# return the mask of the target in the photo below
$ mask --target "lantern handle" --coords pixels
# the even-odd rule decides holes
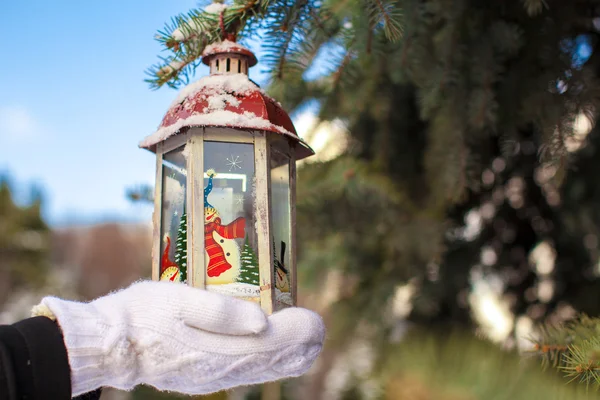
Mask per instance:
[[[225,9],[224,9],[220,12],[219,17],[219,24],[221,31],[221,40],[227,40],[231,41],[236,42],[236,36],[238,36],[234,33],[228,33],[225,28],[224,19],[224,15]]]

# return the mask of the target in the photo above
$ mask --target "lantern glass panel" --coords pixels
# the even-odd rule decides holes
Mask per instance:
[[[162,199],[161,222],[161,239],[160,280],[181,281],[185,282],[187,278],[187,227],[186,204],[186,159],[184,155],[184,145],[163,155],[162,170]]]
[[[270,170],[271,178],[271,202],[272,232],[274,264],[274,276],[273,280],[275,288],[276,308],[293,305],[291,290],[291,251],[290,247],[291,239],[291,217],[290,194],[289,157],[273,148],[271,148]]]
[[[258,302],[260,298],[260,287],[257,245],[257,237],[255,227],[254,202],[255,196],[253,183],[255,174],[254,155],[254,144],[204,141],[204,208],[206,285],[208,290],[253,300]]]

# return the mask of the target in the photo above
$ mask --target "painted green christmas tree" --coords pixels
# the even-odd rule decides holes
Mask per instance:
[[[176,244],[175,257],[175,263],[179,266],[180,274],[180,282],[187,282],[187,215],[185,211],[183,212],[179,225]]]
[[[240,260],[241,258],[240,273],[238,278],[238,282],[246,283],[254,285],[259,285],[259,272],[258,261],[256,255],[254,251],[250,245],[247,236],[241,253]]]

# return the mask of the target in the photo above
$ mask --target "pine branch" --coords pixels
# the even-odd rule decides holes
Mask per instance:
[[[382,25],[386,36],[392,41],[396,41],[400,39],[402,35],[402,29],[401,20],[402,14],[398,7],[392,1],[388,2],[384,0],[367,0],[367,8],[370,12],[370,22],[373,27],[380,25]]]
[[[155,37],[169,54],[146,71],[149,77],[146,81],[154,89],[167,85],[174,88],[187,83],[198,65],[205,46],[229,38],[254,36],[266,30],[263,40],[264,62],[271,70],[274,78],[280,80],[288,73],[305,72],[323,47],[336,42],[348,42],[348,37],[362,33],[353,27],[366,25],[360,19],[367,19],[372,29],[364,37],[371,41],[381,28],[390,41],[401,37],[401,14],[395,2],[382,0],[345,0],[329,2],[325,6],[322,1],[312,0],[293,1],[285,0],[236,0],[229,6],[211,4],[205,11],[195,9],[175,17]]]
[[[311,21],[311,12],[313,4],[307,0],[294,2],[290,5],[286,4],[282,4],[278,12],[270,14],[265,22],[269,23],[265,41],[269,44],[263,46],[267,54],[262,58],[265,63],[271,70],[271,75],[276,79],[280,80],[289,72],[293,72],[294,70],[303,71],[306,67],[303,54],[305,49],[310,49],[312,39],[314,38],[309,29],[315,22]]]
[[[591,384],[600,385],[600,337],[594,337],[580,343],[569,346],[568,353],[565,354],[565,366],[561,368],[572,381],[578,381],[589,386]],[[596,322],[600,323],[600,319]]]
[[[352,58],[354,53],[352,47],[353,47],[353,43],[351,43],[346,52],[339,66],[333,75],[333,88],[337,87],[344,71],[350,62]]]
[[[591,318],[584,315],[561,326],[541,326],[540,331],[540,339],[532,340],[534,344],[533,352],[540,357],[544,366],[551,366],[563,371],[570,380],[582,383],[600,385],[600,318]]]
[[[570,332],[566,329],[562,330],[556,327],[550,326],[542,326],[540,329],[540,339],[530,339],[534,344],[532,351],[540,357],[542,361],[542,365],[545,367],[551,366],[557,368],[563,366],[564,359],[563,356],[567,352],[568,347],[572,340]]]
[[[235,39],[245,26],[254,18],[264,15],[271,0],[255,0],[243,1],[239,0],[228,6],[221,6],[216,2],[211,9],[203,10],[193,10],[173,18],[171,24],[167,24],[164,29],[157,34],[156,38],[171,55],[165,58],[161,58],[161,62],[151,67],[146,73],[151,77],[145,81],[155,90],[165,84],[174,88],[189,81],[189,75],[195,70],[204,49],[207,45],[226,39]]]

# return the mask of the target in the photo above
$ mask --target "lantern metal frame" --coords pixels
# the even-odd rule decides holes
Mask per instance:
[[[161,256],[163,193],[163,155],[186,145],[186,201],[188,209],[187,246],[188,285],[200,288],[206,288],[204,229],[204,143],[209,142],[238,143],[252,144],[254,151],[255,196],[253,203],[253,211],[256,218],[257,251],[260,283],[260,305],[267,314],[273,313],[276,302],[275,296],[273,240],[273,215],[271,185],[271,148],[276,145],[278,151],[288,158],[289,204],[289,277],[290,291],[293,305],[297,304],[296,235],[296,170],[295,143],[283,136],[269,131],[249,130],[225,127],[213,127],[193,126],[182,128],[180,132],[156,144],[156,168],[153,225],[152,264],[152,280],[159,280]]]

